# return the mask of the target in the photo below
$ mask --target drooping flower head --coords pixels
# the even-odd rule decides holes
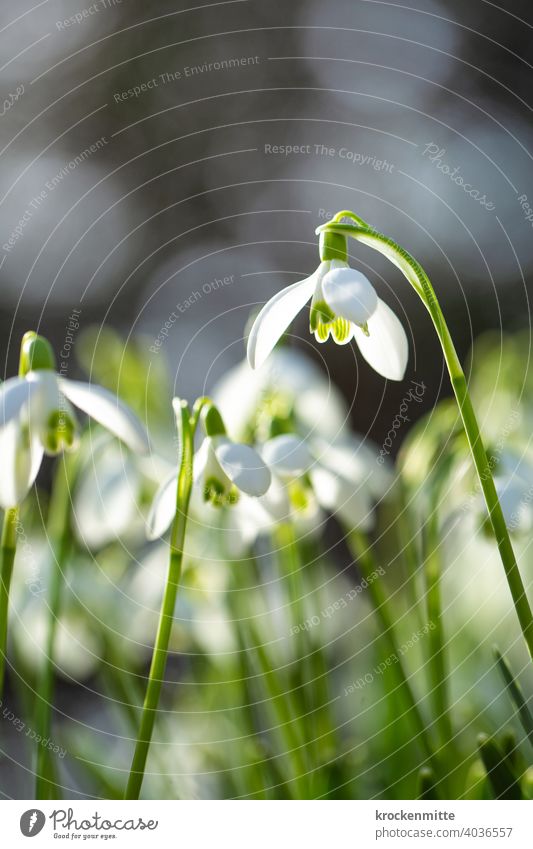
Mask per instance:
[[[15,506],[23,500],[36,479],[44,454],[54,456],[64,451],[73,451],[77,448],[79,428],[73,405],[83,411],[121,440],[134,452],[145,454],[149,448],[147,434],[133,412],[114,395],[102,387],[89,383],[67,379],[56,372],[54,355],[49,341],[33,332],[24,334],[21,347],[19,376],[8,380],[0,386],[0,452],[4,470],[0,478],[0,505],[5,509]]]
[[[399,320],[385,302],[380,299],[370,281],[360,272],[348,265],[345,236],[333,233],[320,233],[320,265],[310,277],[289,286],[273,296],[262,309],[252,327],[248,341],[248,359],[252,368],[260,368],[297,314],[311,299],[310,316],[310,330],[321,344],[331,337],[338,344],[347,344],[354,338],[364,359],[383,377],[401,381],[405,372],[408,356],[408,344],[405,332]]]
[[[238,503],[241,492],[248,496],[259,497],[266,493],[271,483],[271,474],[258,452],[249,445],[234,442],[229,439],[221,416],[214,404],[210,402],[205,407],[202,419],[205,435],[199,448],[193,457],[192,470],[195,495],[214,507],[230,507]],[[154,539],[162,535],[170,526],[174,517],[176,508],[176,492],[178,471],[174,470],[161,485],[154,498],[147,522],[148,539]],[[179,404],[178,399],[174,399],[174,408]]]

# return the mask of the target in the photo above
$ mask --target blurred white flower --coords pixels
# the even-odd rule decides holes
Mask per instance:
[[[530,457],[525,454],[506,447],[502,452],[495,470],[494,481],[507,527],[509,531],[523,534],[531,532],[533,526],[533,463]],[[476,504],[480,516],[486,518],[486,509],[483,501],[480,496]]]
[[[88,383],[63,378],[53,370],[53,355],[49,355],[47,342],[34,334],[28,341],[42,358],[42,362],[36,360],[23,377],[11,378],[0,387],[0,452],[3,462],[3,473],[0,479],[0,505],[5,509],[15,506],[23,500],[34,482],[45,453],[53,456],[65,450],[73,450],[77,445],[78,426],[71,402],[120,439],[134,452],[146,453],[149,447],[148,438],[144,429],[132,411],[115,396],[104,388]]]
[[[79,540],[91,549],[97,550],[110,543],[127,539],[129,545],[143,540],[145,535],[145,514],[143,510],[148,494],[156,488],[159,481],[168,475],[171,465],[152,453],[149,458],[121,450],[120,444],[105,433],[100,438],[91,442],[91,451],[80,470],[73,495],[72,516],[74,529]]]
[[[318,433],[328,438],[334,438],[344,427],[349,415],[348,408],[340,392],[310,359],[297,350],[280,347],[272,352],[271,357],[257,370],[252,370],[246,360],[229,370],[213,389],[211,395],[221,413],[229,433],[236,439],[253,438],[264,441],[273,435],[272,430],[276,423],[303,434]],[[317,410],[327,410],[327,415],[317,415]]]
[[[337,516],[348,531],[354,528],[368,529],[374,523],[374,506],[389,493],[393,479],[392,472],[386,464],[380,465],[377,461],[378,452],[352,434],[331,443],[323,439],[303,440],[294,435],[280,435],[267,442],[262,450],[262,454],[274,474],[288,481],[308,476],[312,493],[320,507]]]
[[[408,356],[408,346],[407,337],[401,323],[390,309],[377,295],[370,281],[361,273],[353,269],[344,260],[330,259],[321,262],[317,270],[309,277],[285,288],[272,297],[262,309],[255,321],[249,335],[247,352],[250,366],[255,369],[263,364],[289,325],[311,298],[310,321],[310,330],[319,342],[325,342],[331,335],[337,344],[346,344],[354,338],[365,360],[382,376],[394,380],[401,380],[405,372]]]

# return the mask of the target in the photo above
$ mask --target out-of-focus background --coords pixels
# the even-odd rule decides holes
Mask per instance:
[[[211,3],[109,1],[23,3],[2,5],[0,26],[3,111],[0,120],[0,254],[2,375],[15,368],[19,335],[28,327],[42,328],[60,350],[72,309],[80,310],[80,329],[94,322],[145,335],[148,348],[173,311],[179,317],[153,357],[169,360],[178,393],[191,397],[210,385],[243,354],[243,332],[250,312],[281,287],[309,273],[318,262],[314,228],[337,209],[350,208],[408,248],[428,270],[443,301],[462,355],[481,329],[528,326],[528,276],[533,257],[530,203],[533,207],[530,104],[531,10],[525,0],[504,8],[490,2],[380,2],[373,0],[290,1],[231,0]],[[423,309],[400,275],[381,257],[352,243],[352,258],[411,329],[410,375],[427,382],[426,406],[447,388],[439,352]],[[330,344],[315,353],[350,397],[355,392],[354,421],[358,428],[382,439],[402,390],[383,381]],[[308,351],[312,345],[303,314],[293,330]]]
[[[277,290],[311,273],[318,263],[316,227],[341,209],[351,209],[414,254],[433,280],[463,361],[477,335],[492,331],[474,351],[471,368],[478,376],[476,402],[483,430],[497,446],[517,397],[527,407],[533,219],[531,84],[533,14],[527,0],[499,6],[487,0],[391,0],[222,0],[218,2],[154,0],[21,0],[0,6],[0,378],[16,373],[21,334],[31,328],[51,339],[64,375],[94,379],[119,390],[145,420],[155,441],[154,420],[164,429],[172,458],[171,394],[192,399],[211,390],[243,358],[249,317]],[[115,716],[116,707],[141,703],[165,568],[165,547],[145,543],[144,520],[157,482],[120,449],[106,443],[76,494],[75,506],[86,522],[76,538],[58,647],[54,738],[69,750],[60,775],[65,796],[120,796],[137,720]],[[267,761],[262,733],[248,729],[238,710],[263,697],[227,687],[227,681],[248,683],[230,628],[242,614],[223,605],[236,576],[228,561],[203,550],[193,552],[178,605],[168,680],[181,686],[168,688],[147,793],[155,797],[255,795],[245,764]],[[514,616],[492,542],[482,534],[483,505],[472,497],[473,521],[458,534],[443,521],[443,546],[450,545],[445,606],[457,652],[452,694],[466,771],[478,731],[503,728],[512,715],[489,655],[492,637],[519,653],[518,676],[525,668]],[[340,768],[325,746],[325,793],[398,797],[415,793],[410,767],[412,733],[389,708],[390,685],[377,675],[376,688],[338,702],[335,722],[347,754]],[[301,396],[307,383],[339,388],[347,403],[305,412],[326,431],[348,416],[357,432],[383,446],[406,391],[406,383],[384,382],[352,349],[314,342],[305,310],[293,324],[288,344],[314,361],[315,370],[299,363],[279,372]],[[34,680],[44,633],[45,597],[51,559],[43,529],[52,465],[48,460],[23,519],[31,547],[16,569],[7,702],[31,731]],[[397,269],[380,255],[352,241],[350,262],[366,274],[409,331],[410,357],[406,378],[426,387],[389,452],[393,458],[413,423],[451,391],[428,314]],[[367,596],[363,594],[344,616],[322,624],[311,637],[324,645],[334,694],[384,659]],[[308,614],[349,593],[360,578],[338,530],[324,517],[326,554],[308,556]],[[288,634],[294,620],[282,621],[275,564],[260,550],[262,572],[241,579],[255,588],[265,644],[270,638],[271,615],[280,632],[274,641],[275,664],[299,663]],[[0,794],[28,799],[33,792],[32,752],[14,723],[3,722]],[[458,414],[440,406],[431,421],[438,434],[426,454],[414,437],[401,470],[418,494],[431,470],[432,449],[448,441]],[[383,532],[387,587],[401,611],[410,609],[398,557]],[[520,423],[520,458],[530,447],[529,407]],[[416,648],[410,657],[416,677],[424,671]],[[413,628],[402,614],[402,639],[411,640]],[[466,447],[456,452],[470,471]],[[459,494],[476,492],[469,477],[464,489]],[[505,390],[496,398],[492,376]],[[106,779],[90,769],[104,764]]]

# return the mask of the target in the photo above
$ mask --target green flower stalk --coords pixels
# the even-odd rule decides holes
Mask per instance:
[[[466,378],[434,289],[426,273],[417,261],[403,248],[350,211],[342,210],[332,220],[317,228],[316,232],[320,237],[321,265],[315,275],[279,293],[266,304],[256,320],[249,336],[248,353],[252,367],[259,365],[268,355],[286,326],[311,297],[316,298],[319,290],[324,294],[329,308],[328,327],[336,341],[346,342],[345,333],[340,341],[336,336],[336,318],[350,320],[355,338],[365,359],[384,376],[399,380],[403,376],[406,361],[404,341],[396,317],[373,300],[371,284],[357,272],[348,276],[346,239],[350,237],[382,253],[400,270],[417,293],[428,311],[439,339],[483,494],[516,612],[530,656],[533,660],[533,617],[499,500],[468,389]],[[342,223],[348,217],[352,223]]]
[[[54,689],[54,663],[57,629],[61,614],[62,599],[65,576],[72,544],[71,513],[72,490],[75,485],[79,460],[79,453],[59,458],[55,474],[48,519],[47,534],[50,540],[53,558],[48,597],[48,612],[44,664],[39,676],[36,691],[36,703],[35,726],[39,739],[46,739],[50,737]],[[36,748],[36,799],[51,799],[55,797],[55,771],[51,762],[51,752],[39,743]]]
[[[10,588],[16,551],[17,537],[18,509],[13,508],[6,511],[4,516],[0,550],[0,701],[2,701],[5,675],[5,665],[7,641],[7,635],[9,600]]]
[[[138,799],[141,790],[164,678],[177,594],[182,568],[186,529],[193,483],[197,483],[202,492],[203,499],[217,507],[230,506],[238,500],[240,489],[250,495],[262,496],[271,484],[271,475],[261,458],[251,447],[232,443],[227,437],[222,419],[217,409],[209,399],[201,398],[195,403],[192,415],[185,401],[174,399],[173,404],[177,420],[180,454],[178,471],[163,483],[155,497],[148,521],[148,534],[151,540],[164,533],[171,525],[169,566],[141,718],[140,726],[125,794],[125,799]],[[194,437],[201,417],[206,435],[198,452],[194,455]],[[168,513],[169,503],[172,508],[172,518]],[[174,494],[173,502],[169,502],[169,495]]]
[[[125,799],[139,799],[165,671],[178,587],[181,575],[188,511],[193,482],[192,471],[194,444],[194,436],[198,416],[191,416],[189,408],[186,402],[175,399],[174,404],[177,422],[180,450],[180,466],[177,480],[175,514],[171,530],[169,567],[151,665],[138,735],[125,795]]]

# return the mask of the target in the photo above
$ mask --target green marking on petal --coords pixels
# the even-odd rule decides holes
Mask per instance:
[[[330,329],[331,324],[319,324],[315,330],[315,337],[317,341],[321,343],[326,342],[329,337]]]
[[[221,506],[224,504],[226,492],[223,483],[215,477],[211,477],[206,479],[203,493],[204,501],[209,502],[215,506]]]
[[[74,449],[77,444],[77,429],[76,422],[70,414],[64,410],[58,409],[50,413],[45,425],[44,431],[42,435],[43,446],[49,455],[55,455],[64,450],[69,451]]]
[[[240,495],[239,491],[235,485],[233,485],[230,490],[226,493],[225,502],[228,506],[235,505],[239,500]]]
[[[341,317],[337,317],[332,326],[332,333],[334,338],[338,343],[342,343],[346,341],[349,337],[351,328],[350,323],[347,319]]]
[[[361,329],[365,336],[369,337],[370,335],[368,324],[366,321],[363,325],[359,325]]]

